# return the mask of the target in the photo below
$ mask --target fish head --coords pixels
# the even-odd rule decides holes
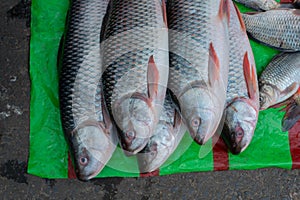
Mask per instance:
[[[218,126],[219,120],[221,118],[224,107],[219,108],[218,98],[213,95],[207,88],[194,87],[187,90],[179,99],[182,115],[184,119],[186,125],[191,135],[196,142],[201,145],[205,144],[212,136]]]
[[[268,84],[264,84],[260,87],[259,96],[260,106],[260,110],[262,110],[266,109],[271,106],[275,104],[278,97],[279,96],[278,91],[273,85]]]
[[[73,157],[74,157],[75,170],[77,177],[81,180],[88,180],[98,175],[110,158],[114,150],[116,145],[114,144],[112,139],[105,129],[99,126],[95,125],[85,125],[76,129],[72,132],[71,147],[74,153]]]
[[[234,154],[238,154],[245,150],[250,143],[252,139],[256,125],[258,117],[258,111],[250,104],[248,100],[244,99],[240,99],[235,101],[231,104],[225,109],[225,120],[223,129],[222,133],[224,137],[226,143],[230,150]]]
[[[155,111],[147,101],[143,99],[134,97],[130,97],[123,100],[116,106],[113,115],[116,123],[119,130],[119,135],[121,143],[122,148],[129,153],[135,154],[144,148],[152,134],[155,120]]]
[[[151,172],[159,168],[167,159],[170,155],[176,142],[175,139],[175,133],[176,131],[171,124],[165,123],[164,121],[160,121],[157,125],[153,135],[150,139],[146,146],[141,152],[137,154],[139,169],[141,173]]]

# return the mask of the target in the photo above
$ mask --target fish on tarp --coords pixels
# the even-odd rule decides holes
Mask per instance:
[[[213,0],[203,1],[197,0],[191,1],[171,0],[167,2],[168,23],[169,29],[170,73],[168,87],[175,95],[179,103],[184,121],[192,137],[197,143],[201,145],[207,142],[214,134],[221,120],[225,104],[227,87],[229,58],[228,35],[229,11],[229,5],[227,0]]]
[[[258,119],[259,103],[259,96],[258,83],[256,73],[256,67],[254,57],[242,18],[238,8],[237,9],[231,1],[230,6],[229,40],[229,68],[226,107],[224,111],[225,119],[222,136],[230,151],[234,154],[238,154],[245,150],[252,140]]]
[[[275,9],[279,6],[279,3],[274,0],[235,0],[235,1],[240,3],[250,8],[257,10],[265,10],[263,11]]]
[[[260,103],[260,109],[263,110],[268,108],[274,105],[282,102],[286,100],[296,93],[299,87],[300,81],[300,52],[295,53],[282,53],[274,57],[264,70],[259,78]]]
[[[84,1],[78,0],[72,0],[68,15],[66,34],[64,39],[59,86],[59,95],[62,125],[65,135],[70,147],[75,166],[75,170],[78,178],[82,180],[87,180],[93,178],[100,172],[111,157],[116,147],[117,141],[115,130],[103,103],[103,94],[100,79],[102,71],[100,51],[100,32],[103,18],[105,14],[108,2],[105,0],[88,0]]]
[[[250,37],[264,44],[282,51],[291,52],[300,51],[300,9],[276,9],[263,12],[254,12],[242,14],[243,19],[245,23],[247,32]]]
[[[167,92],[166,98],[164,103],[164,107],[161,113],[159,121],[155,129],[154,134],[150,139],[145,148],[137,154],[138,163],[140,172],[143,173],[151,172],[157,169],[167,160],[177,147],[181,140],[186,130],[183,126],[181,115],[178,107],[174,101],[173,101],[171,96],[169,92]]]
[[[168,43],[168,34],[166,20],[165,3],[159,0],[147,0],[133,1],[111,0],[108,9],[104,28],[101,34],[101,50],[103,53],[103,62],[104,72],[102,78],[106,105],[117,126],[120,143],[122,147],[127,154],[135,154],[144,148],[152,135],[159,118],[165,97],[169,70]]]

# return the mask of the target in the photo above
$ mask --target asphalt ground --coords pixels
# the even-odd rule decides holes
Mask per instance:
[[[0,92],[0,199],[77,199],[81,198],[90,199],[139,199],[143,200],[150,199],[266,199],[300,199],[300,170],[288,170],[272,168],[248,171],[231,171],[188,173],[158,177],[140,178],[105,178],[82,182],[74,179],[70,180],[62,179],[45,179],[26,174],[27,166],[29,138],[29,110],[30,90],[29,67],[30,13],[30,2],[17,0],[0,0]]]

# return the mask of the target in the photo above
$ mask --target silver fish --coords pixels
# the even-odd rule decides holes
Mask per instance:
[[[153,135],[146,146],[142,151],[137,154],[138,163],[139,165],[139,169],[141,173],[151,172],[159,168],[169,157],[174,151],[177,147],[183,136],[185,132],[182,122],[181,115],[177,106],[172,100],[170,94],[167,93],[163,109],[161,113],[160,119],[157,125]]]
[[[166,91],[169,70],[168,66],[169,62],[168,53],[168,36],[165,11],[165,4],[159,0],[124,1],[120,0],[111,0],[108,8],[106,25],[101,38],[101,45],[104,58],[103,65],[105,70],[102,78],[104,87],[105,99],[106,103],[111,115],[117,124],[120,142],[123,149],[129,153],[135,154],[144,148],[152,135],[155,127],[159,119],[160,111],[162,109]]]
[[[116,147],[117,139],[114,132],[114,127],[103,104],[102,91],[102,87],[100,83],[100,78],[102,72],[100,50],[100,32],[103,18],[105,14],[108,2],[105,0],[89,0],[83,1],[79,0],[75,0],[71,2],[62,58],[62,67],[60,77],[59,92],[61,115],[61,119],[64,132],[69,144],[74,160],[76,173],[79,179],[86,180],[93,178],[100,172],[111,157]]]
[[[252,38],[264,44],[280,50],[289,52],[300,51],[300,10],[296,9],[277,9],[264,12],[242,14],[244,22],[246,26],[247,32]]]
[[[225,115],[225,119],[222,136],[232,153],[237,154],[245,150],[251,141],[257,124],[259,107],[259,93],[256,72],[256,67],[252,50],[247,36],[246,29],[239,11],[231,1],[230,11],[229,40],[230,49],[229,62],[229,69],[226,106],[224,113]]]
[[[268,65],[259,78],[260,102],[260,109],[263,110],[269,108],[269,107],[284,101],[291,97],[298,90],[300,82],[300,52],[296,53],[282,53],[275,57]]]
[[[274,0],[235,0],[235,1],[245,5],[246,6],[253,9],[258,10],[265,10],[263,11],[275,9],[279,6],[279,3]]]
[[[229,58],[228,51],[228,36],[229,6],[227,0],[212,1],[188,0],[184,1],[178,0],[168,0],[167,8],[169,29],[170,71],[168,86],[178,99],[183,117],[186,125],[191,135],[197,143],[203,144],[211,138],[217,128],[223,113],[226,98],[226,94]]]

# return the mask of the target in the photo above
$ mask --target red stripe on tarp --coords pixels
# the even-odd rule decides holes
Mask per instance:
[[[73,179],[77,178],[76,175],[73,165],[70,154],[70,152],[68,152],[68,177],[69,179]]]
[[[228,170],[229,168],[229,159],[227,147],[223,140],[222,139],[218,134],[215,134],[213,137],[213,154],[214,166],[214,170],[217,171]]]
[[[151,172],[145,173],[140,173],[140,177],[148,177],[159,176],[159,169],[156,170]]]
[[[292,159],[292,169],[300,169],[300,121],[298,121],[293,127],[293,128],[289,130],[289,137],[290,151]]]
[[[294,0],[280,0],[280,3],[293,3]]]

